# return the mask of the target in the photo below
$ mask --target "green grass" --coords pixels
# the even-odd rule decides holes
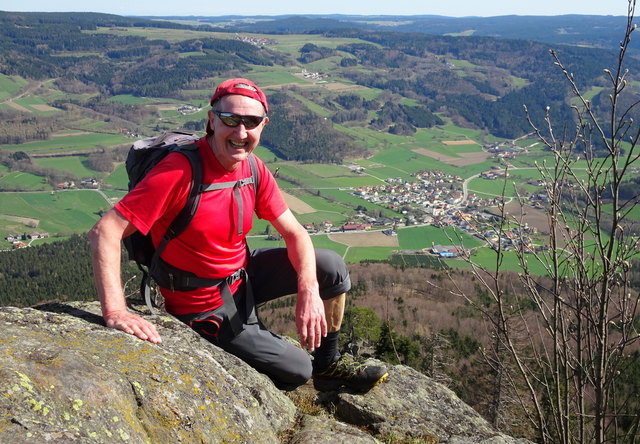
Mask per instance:
[[[475,251],[471,258],[471,261],[479,266],[491,271],[495,271],[496,259],[497,252],[488,248],[475,250]],[[504,252],[501,268],[502,271],[509,271],[522,272],[523,270],[516,253],[511,251],[512,252]],[[525,258],[527,259],[528,267],[531,273],[539,276],[546,275],[546,271],[542,264],[537,261],[533,255],[526,255]]]
[[[303,224],[312,223],[319,224],[325,221],[329,221],[336,225],[342,224],[346,221],[347,217],[339,213],[331,212],[317,211],[317,212],[301,214],[296,214],[296,217],[299,222]]]
[[[365,170],[363,174],[372,178],[371,182],[367,185],[379,185],[384,184],[386,179],[397,178],[401,178],[406,181],[413,182],[417,179],[410,174],[395,168],[385,166],[383,167],[372,167]]]
[[[444,171],[447,167],[445,164],[427,156],[412,152],[411,150],[394,147],[381,151],[369,159],[387,167],[395,169],[398,172],[392,175],[397,178],[402,173],[409,175],[414,174],[420,171],[438,169]]]
[[[10,98],[15,95],[23,88],[28,85],[28,82],[24,79],[18,76],[8,76],[0,73],[0,100],[5,100]]]
[[[81,233],[87,231],[98,219],[99,212],[111,207],[98,192],[85,190],[42,193],[0,193],[0,206],[3,214],[39,219],[38,231],[46,231],[52,235],[59,234]]]
[[[144,37],[153,40],[158,39],[167,41],[171,43],[192,39],[221,38],[233,38],[235,34],[229,33],[214,33],[203,31],[197,31],[176,29],[133,27],[103,28],[99,27],[94,31],[83,31],[88,34],[99,33],[113,34],[127,37],[132,36]]]
[[[137,104],[146,104],[153,103],[154,100],[147,98],[143,97],[139,97],[127,94],[122,95],[118,95],[110,97],[107,101],[110,102],[116,102],[130,105]]]
[[[397,232],[400,248],[404,250],[414,250],[430,248],[434,245],[461,245],[468,249],[474,248],[483,245],[481,241],[457,229],[448,227],[443,229],[431,226],[419,226],[421,227],[400,228]]]
[[[342,213],[350,209],[340,202],[331,201],[323,197],[323,190],[319,190],[319,193],[310,193],[303,190],[287,190],[289,194],[293,195],[311,206],[317,211],[327,212]]]
[[[129,144],[133,141],[127,137],[117,134],[89,133],[91,134],[85,134],[69,136],[64,135],[43,141],[32,142],[16,145],[0,145],[0,149],[5,149],[13,151],[23,151],[29,153],[53,153],[80,150],[94,149],[98,147],[106,147],[124,144]]]
[[[285,244],[283,240],[268,240],[266,236],[251,236],[246,238],[250,249],[267,248],[278,248],[285,247]]]
[[[126,171],[125,164],[123,163],[118,165],[114,170],[104,181],[108,184],[112,186],[117,188],[126,190],[128,185],[128,179]]]
[[[61,157],[39,158],[35,159],[36,164],[44,167],[53,168],[58,170],[67,172],[73,175],[77,178],[96,178],[104,176],[104,173],[100,173],[87,167],[86,164],[86,156],[70,156],[68,157]]]
[[[273,85],[290,84],[302,84],[306,82],[299,77],[293,76],[294,72],[289,72],[285,70],[281,71],[264,70],[259,67],[255,67],[252,71],[244,75],[243,76],[253,81],[264,89],[265,89],[265,94],[270,95],[269,87]],[[213,80],[212,85],[216,85],[227,79],[227,77],[215,77]],[[211,95],[212,91],[207,94]]]
[[[451,59],[446,60],[457,68],[480,68],[480,66],[474,64],[468,61],[465,60]]]
[[[42,99],[38,97],[26,97],[17,99],[13,102],[27,109],[36,114],[47,115],[60,112],[60,110],[55,108],[48,110],[42,110],[38,109],[35,105],[40,105],[49,106],[47,102]]]
[[[636,221],[640,221],[640,205],[636,204],[630,210],[626,215],[626,219]],[[612,214],[613,206],[610,204],[605,204],[602,206],[602,210],[603,214]]]
[[[468,187],[469,191],[478,195],[488,197],[492,197],[504,194],[505,197],[516,197],[516,186],[518,190],[529,192],[536,192],[540,191],[540,187],[529,185],[516,178],[518,177],[510,177],[505,180],[504,178],[500,178],[493,180],[478,178],[471,180]]]
[[[329,239],[327,235],[322,234],[320,235],[312,235],[311,239],[315,248],[322,248],[332,250],[342,256],[348,248],[345,245],[334,242]],[[251,249],[264,248],[284,247],[286,246],[283,240],[268,240],[266,236],[251,236],[246,239]]]
[[[12,190],[24,190],[28,191],[49,190],[52,188],[43,177],[28,173],[18,171],[4,174],[0,178],[0,188]]]
[[[526,79],[512,75],[511,78],[513,85],[517,88],[522,88],[528,85],[529,85],[530,82]]]

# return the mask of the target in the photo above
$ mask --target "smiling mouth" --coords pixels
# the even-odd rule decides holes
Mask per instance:
[[[231,145],[238,148],[242,148],[246,146],[248,144],[245,142],[243,142],[229,141],[230,145]]]

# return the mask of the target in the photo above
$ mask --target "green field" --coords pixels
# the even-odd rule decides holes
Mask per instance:
[[[10,98],[17,94],[21,89],[28,85],[28,82],[24,79],[20,77],[16,76],[8,76],[0,73],[0,101],[2,101]]]
[[[401,228],[397,232],[400,248],[404,250],[415,250],[429,248],[435,245],[461,245],[468,249],[476,248],[483,244],[481,241],[457,229],[448,227],[442,229],[431,226],[422,226],[420,227]]]
[[[131,139],[121,135],[115,134],[93,133],[69,135],[62,133],[58,137],[54,137],[48,140],[27,143],[16,145],[0,145],[0,149],[12,151],[23,151],[29,154],[36,153],[42,154],[94,149],[98,147],[106,147],[124,144],[131,144]]]
[[[10,190],[23,190],[28,191],[49,190],[53,188],[45,182],[47,181],[43,177],[28,173],[17,171],[0,175],[0,188]]]
[[[125,104],[147,104],[154,103],[155,100],[143,97],[138,97],[127,94],[125,95],[117,95],[109,98],[108,101],[111,102],[117,102]]]
[[[98,192],[86,190],[71,191],[40,193],[0,193],[0,206],[2,214],[38,220],[37,230],[47,232],[52,236],[60,234],[67,235],[74,233],[86,232],[98,219],[99,212],[111,207]],[[19,234],[28,228],[23,227]]]
[[[67,157],[52,157],[35,159],[35,163],[40,166],[51,168],[67,172],[73,175],[77,178],[95,178],[102,177],[105,173],[99,173],[91,169],[86,166],[86,157],[82,156],[69,156]]]

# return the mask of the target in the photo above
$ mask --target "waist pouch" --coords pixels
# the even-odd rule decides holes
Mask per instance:
[[[223,319],[217,315],[213,312],[206,312],[201,315],[189,321],[188,324],[190,327],[202,336],[208,339],[217,337],[221,327]]]

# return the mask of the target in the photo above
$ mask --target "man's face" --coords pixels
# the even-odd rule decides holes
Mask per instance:
[[[214,132],[211,147],[214,154],[223,167],[229,171],[234,171],[240,164],[255,148],[259,143],[262,130],[268,121],[267,116],[257,127],[248,130],[243,123],[233,127],[226,125],[214,111],[208,111],[209,123]],[[243,116],[264,116],[264,108],[259,101],[240,95],[228,95],[221,98],[215,106],[217,111],[236,114]]]

